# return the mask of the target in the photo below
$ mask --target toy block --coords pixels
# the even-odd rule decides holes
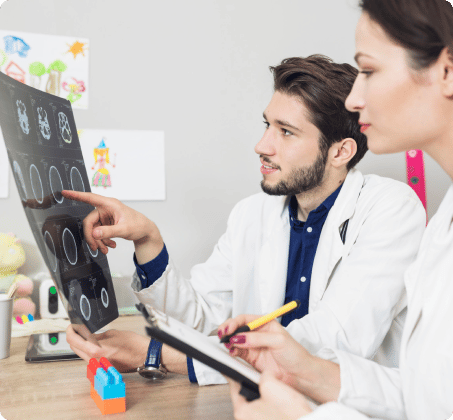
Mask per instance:
[[[116,398],[103,400],[98,394],[93,386],[91,386],[90,394],[93,399],[103,415],[108,414],[113,414],[127,411],[126,410],[126,401],[125,397],[120,398]]]
[[[96,391],[103,401],[104,400],[125,397],[125,383],[124,383],[121,375],[114,367],[110,365],[106,371],[102,368],[98,368],[94,377],[94,387]]]
[[[91,358],[87,367],[87,377],[90,381],[93,386],[94,386],[94,377],[96,374],[97,369],[101,367],[100,363],[94,358]]]

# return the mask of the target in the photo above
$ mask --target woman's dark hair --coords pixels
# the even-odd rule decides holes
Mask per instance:
[[[325,154],[333,144],[347,138],[353,138],[357,145],[357,152],[347,165],[348,170],[354,167],[363,157],[368,149],[366,136],[360,132],[360,126],[358,122],[359,114],[347,111],[345,107],[345,101],[351,90],[359,70],[348,64],[336,64],[328,57],[321,55],[312,55],[306,58],[297,57],[284,59],[278,66],[270,67],[274,77],[274,90],[298,98],[309,110],[309,119],[321,132],[319,143],[320,150]]]
[[[453,54],[453,7],[447,0],[361,0],[359,4],[363,12],[367,13],[372,20],[380,25],[391,39],[408,51],[411,67],[416,70],[425,69],[435,62],[444,48],[448,47],[451,54]]]

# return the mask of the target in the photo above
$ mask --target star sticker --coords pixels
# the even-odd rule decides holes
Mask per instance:
[[[71,45],[67,44],[70,47],[67,53],[71,52],[73,55],[75,60],[78,54],[82,54],[84,57],[84,45],[85,47],[86,43],[81,43],[77,41]]]

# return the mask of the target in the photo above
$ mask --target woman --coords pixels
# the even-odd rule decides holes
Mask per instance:
[[[406,272],[405,279],[408,297],[408,313],[402,340],[399,370],[385,368],[367,360],[335,350],[326,349],[319,355],[336,363],[310,355],[288,335],[280,325],[274,322],[255,332],[234,336],[230,352],[243,357],[265,373],[260,384],[261,398],[248,404],[238,393],[238,384],[230,384],[236,419],[351,419],[365,419],[367,415],[380,418],[419,420],[444,420],[452,416],[453,408],[453,264],[453,186],[451,186],[425,232],[417,259]],[[346,102],[347,110],[359,112],[363,132],[367,135],[369,150],[378,154],[420,149],[431,155],[453,180],[453,57],[448,53],[453,51],[453,9],[446,0],[363,0],[360,5],[363,11],[356,29],[356,59],[360,73]],[[249,321],[251,317],[243,316],[225,323],[219,330],[220,336]],[[338,401],[322,405],[313,411],[307,399],[288,385],[319,402]]]

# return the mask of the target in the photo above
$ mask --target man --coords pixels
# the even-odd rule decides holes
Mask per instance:
[[[275,92],[264,113],[265,134],[254,150],[260,156],[263,192],[238,202],[230,215],[226,233],[221,237],[209,259],[193,268],[189,279],[182,278],[168,254],[157,227],[144,216],[114,200],[89,194],[65,192],[66,197],[88,202],[98,207],[84,222],[85,236],[90,245],[106,253],[114,236],[134,240],[137,271],[133,279],[133,287],[139,300],[176,318],[208,335],[215,335],[218,326],[228,318],[244,313],[261,314],[267,313],[296,298],[302,303],[298,310],[283,317],[281,322],[298,341],[313,353],[327,346],[341,349],[397,367],[399,343],[405,312],[403,273],[415,257],[425,224],[425,212],[414,192],[406,184],[373,175],[364,176],[354,168],[367,151],[366,139],[360,131],[357,114],[347,112],[344,103],[358,72],[348,64],[336,64],[324,56],[315,55],[307,58],[291,58],[272,68]],[[115,332],[97,338],[103,348],[84,341],[68,327],[68,340],[75,351],[87,358],[103,355],[113,358],[113,362],[132,369],[144,362],[150,338]],[[200,385],[224,382],[219,373],[163,345],[161,363],[171,371],[189,374],[189,378]],[[152,354],[159,345],[152,340],[149,349]]]

